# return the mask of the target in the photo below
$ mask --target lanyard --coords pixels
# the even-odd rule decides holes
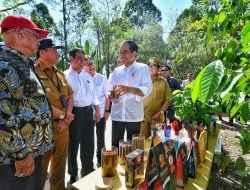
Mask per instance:
[[[52,73],[52,79],[46,71],[46,70],[45,68],[44,72],[53,84],[57,89],[59,92],[60,93],[61,93],[60,86],[61,83],[59,82],[57,74],[57,71],[55,71],[56,78],[57,82],[57,84],[54,83],[53,76],[53,70]]]

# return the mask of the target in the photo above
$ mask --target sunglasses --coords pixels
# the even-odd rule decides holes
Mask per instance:
[[[160,66],[156,64],[148,64],[149,67],[153,69],[158,68],[160,68]]]
[[[169,69],[163,69],[160,71],[169,71]]]

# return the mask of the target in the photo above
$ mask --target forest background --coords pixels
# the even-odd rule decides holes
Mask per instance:
[[[196,75],[204,65],[198,63],[208,63],[207,59],[201,59],[205,57],[199,53],[195,55],[190,54],[193,51],[188,44],[190,40],[198,40],[195,34],[187,36],[189,30],[189,25],[198,19],[202,19],[202,15],[198,16],[194,14],[194,10],[197,5],[194,5],[180,14],[180,10],[173,9],[169,9],[162,12],[156,7],[152,0],[133,1],[105,0],[46,0],[42,1],[38,0],[1,0],[0,19],[9,14],[22,14],[28,16],[40,27],[50,31],[50,37],[58,43],[65,46],[61,56],[59,67],[63,70],[69,67],[68,53],[71,48],[76,46],[82,48],[94,57],[96,66],[98,71],[108,76],[113,70],[116,65],[119,52],[119,44],[125,39],[134,39],[139,45],[139,52],[138,61],[145,62],[152,56],[157,56],[166,63],[173,65],[173,70],[177,78],[184,79],[187,73],[191,71]],[[184,58],[183,51],[189,49],[189,56]],[[162,25],[162,15],[167,16],[167,20]],[[195,56],[199,56],[199,61],[195,61]],[[193,63],[197,63],[201,66],[198,67]],[[58,12],[62,18],[58,19]],[[189,0],[187,4],[192,4]],[[200,49],[201,52],[205,49]]]

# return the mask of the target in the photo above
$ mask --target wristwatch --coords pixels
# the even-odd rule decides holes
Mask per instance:
[[[59,116],[59,120],[60,118],[61,120],[65,118],[65,113],[66,112],[62,111]]]
[[[164,112],[161,108],[160,113],[163,114],[164,114]]]

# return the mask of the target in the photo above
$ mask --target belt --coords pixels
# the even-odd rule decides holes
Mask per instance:
[[[74,105],[73,109],[92,109],[92,106],[88,106],[80,107],[75,107]]]

